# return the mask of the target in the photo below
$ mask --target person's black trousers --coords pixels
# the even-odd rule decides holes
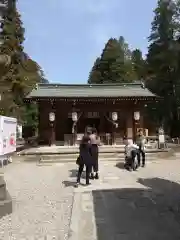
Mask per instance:
[[[79,168],[77,176],[77,183],[80,183],[81,176],[84,168],[84,164],[80,164],[82,165],[79,165]],[[85,165],[86,169],[86,184],[89,184],[89,177],[91,169],[91,166]]]
[[[142,164],[144,167],[145,163],[145,151],[143,151],[140,147],[138,157],[138,164],[140,167],[141,160],[141,156],[142,158]]]
[[[92,147],[92,157],[93,159],[92,170],[97,173],[99,171],[98,156],[98,145],[97,144],[93,144]]]

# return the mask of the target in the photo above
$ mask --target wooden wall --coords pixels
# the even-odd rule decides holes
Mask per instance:
[[[56,101],[53,103],[47,100],[48,101],[42,100],[44,101],[39,101],[39,136],[41,141],[44,141],[44,143],[48,143],[50,134],[51,134],[50,130],[49,113],[54,110],[56,116],[55,125],[56,141],[64,141],[64,134],[71,134],[72,128],[72,119],[67,117],[69,112],[76,111],[81,113],[94,112],[99,112],[100,116],[100,120],[99,131],[104,133],[108,132],[112,132],[112,124],[103,116],[109,114],[107,113],[115,111],[118,112],[118,117],[117,124],[118,122],[118,127],[115,131],[123,137],[126,136],[132,138],[134,133],[133,116],[134,111],[142,109],[144,104],[143,102],[139,104],[134,105],[134,102],[130,101],[124,101],[114,104],[112,101],[107,103],[101,102],[98,103],[94,102],[86,103],[81,102],[74,104],[72,102],[62,101]],[[81,125],[83,125],[83,116],[81,116],[77,125],[77,130],[81,128],[81,132],[82,130]],[[143,127],[143,115],[141,110],[141,120],[139,124],[140,127]]]

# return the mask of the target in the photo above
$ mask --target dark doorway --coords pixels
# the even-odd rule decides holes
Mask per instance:
[[[78,132],[84,132],[87,126],[89,127],[93,127],[96,128],[97,132],[99,132],[100,120],[99,118],[84,118],[78,126]]]

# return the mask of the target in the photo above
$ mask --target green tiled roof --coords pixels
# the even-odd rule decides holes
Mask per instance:
[[[80,98],[111,97],[145,97],[155,97],[155,95],[146,88],[142,88],[142,84],[129,83],[127,84],[96,84],[92,85],[88,84],[41,84],[37,85],[37,88],[32,90],[32,92],[26,97],[29,98],[48,98],[46,97],[53,98]]]

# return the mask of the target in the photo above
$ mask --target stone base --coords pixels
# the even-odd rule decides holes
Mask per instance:
[[[4,179],[3,176],[0,176],[0,201],[6,199],[6,184]]]
[[[4,184],[5,185],[0,185],[0,201],[6,199],[6,185]]]
[[[10,196],[10,195],[6,189],[6,183],[3,176],[0,176],[0,218],[7,214],[13,213],[12,212],[12,200]]]
[[[0,200],[0,218],[8,214],[11,214],[12,212],[12,200],[10,194],[9,195],[8,191],[6,191],[6,199],[4,200]]]

